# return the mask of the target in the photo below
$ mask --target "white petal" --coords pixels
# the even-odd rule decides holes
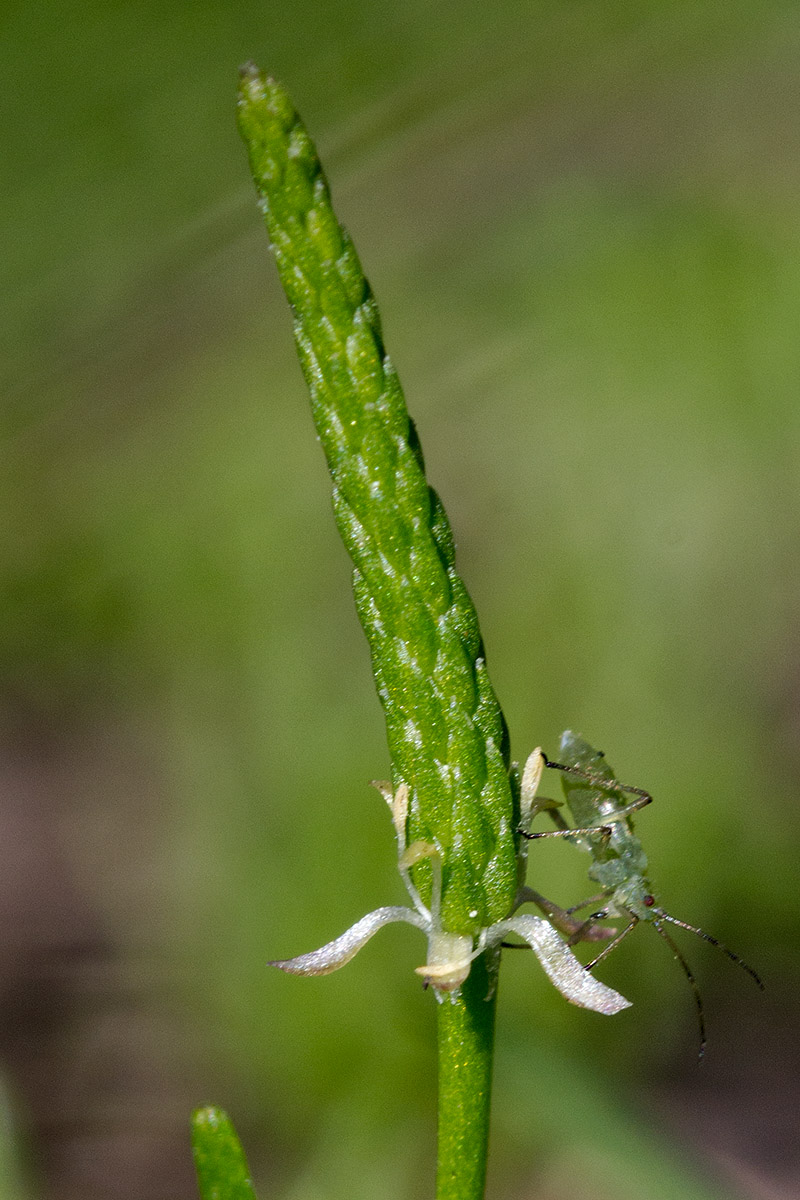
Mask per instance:
[[[488,932],[487,944],[495,944],[500,941],[510,932],[514,932],[530,945],[551,981],[571,1003],[608,1015],[614,1014],[630,1006],[630,1002],[612,989],[603,984],[584,968],[549,922],[543,918],[528,913],[497,923]]]
[[[427,932],[427,922],[417,913],[403,906],[388,906],[377,909],[363,917],[339,937],[316,950],[288,960],[274,960],[267,963],[286,972],[301,975],[326,975],[345,965],[377,931],[387,924],[398,921],[405,921]]]

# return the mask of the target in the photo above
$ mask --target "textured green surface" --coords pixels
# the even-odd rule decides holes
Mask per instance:
[[[280,276],[293,312],[296,344],[311,397],[313,414],[333,482],[333,505],[338,528],[354,563],[353,581],[358,612],[370,645],[377,688],[385,712],[395,785],[405,781],[410,790],[409,841],[422,837],[443,851],[443,926],[454,933],[472,933],[507,914],[515,888],[513,800],[508,778],[508,740],[504,719],[489,681],[475,609],[456,570],[453,539],[443,506],[426,481],[422,454],[393,365],[384,349],[377,307],[350,239],[337,222],[315,148],[284,89],[249,65],[242,72],[238,115]]]
[[[192,1117],[192,1147],[200,1192],[201,1200],[256,1200],[243,1150],[230,1120],[222,1110],[214,1107],[206,1107],[196,1110]]]

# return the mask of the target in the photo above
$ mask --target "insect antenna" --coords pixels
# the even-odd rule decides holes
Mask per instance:
[[[765,991],[765,985],[757,973],[739,956],[729,949],[717,939],[703,930],[678,919],[659,909],[658,914],[660,918],[682,928],[692,932],[719,949],[733,962],[749,974],[761,990]]]
[[[655,917],[651,922],[659,935],[669,946],[674,956],[680,964],[693,992],[697,1011],[700,1039],[700,1045],[698,1055],[698,1061],[702,1060],[706,1046],[706,1040],[704,1016],[701,995],[694,976],[686,960],[674,940]]]

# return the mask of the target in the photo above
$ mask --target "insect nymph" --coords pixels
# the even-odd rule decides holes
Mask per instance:
[[[521,803],[525,827],[539,811],[547,811],[557,829],[533,833],[526,827],[519,829],[524,838],[564,837],[588,852],[593,860],[587,875],[599,886],[599,893],[565,911],[570,915],[598,904],[602,906],[574,928],[569,940],[571,944],[589,938],[596,940],[596,921],[611,917],[628,918],[628,923],[584,969],[593,970],[641,921],[651,924],[679,962],[692,989],[698,1014],[701,1058],[706,1044],[702,1000],[690,967],[665,925],[670,924],[688,930],[716,947],[750,975],[761,990],[765,989],[760,977],[741,958],[708,933],[669,914],[657,904],[647,874],[647,859],[639,839],[633,832],[632,815],[653,800],[643,789],[620,784],[602,754],[569,730],[562,735],[560,752],[564,762],[551,762],[539,749],[530,757],[523,773]],[[575,825],[570,826],[559,811],[559,803],[534,797],[544,767],[561,772],[567,808]],[[542,908],[549,903],[540,897],[534,901]]]

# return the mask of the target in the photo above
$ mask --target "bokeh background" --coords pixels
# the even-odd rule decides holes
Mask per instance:
[[[658,801],[637,820],[664,907],[720,936],[766,977],[768,992],[688,933],[681,941],[702,987],[711,1042],[700,1068],[691,992],[658,937],[641,928],[601,970],[635,1005],[612,1021],[568,1007],[526,956],[512,956],[502,978],[490,1195],[496,1199],[798,1197],[798,777],[800,773],[800,554],[797,494],[800,357],[800,9],[792,2],[531,2],[329,0],[4,4],[0,19],[3,568],[0,607],[0,1069],[0,1197],[18,1200],[192,1197],[187,1124],[192,1105],[222,1103],[238,1123],[263,1198],[347,1200],[430,1196],[434,1149],[434,1002],[414,982],[422,944],[404,929],[389,929],[342,974],[314,981],[269,974],[264,961],[318,946],[373,906],[402,901],[386,810],[366,781],[389,773],[383,729],[291,335],[233,120],[236,65],[251,57],[286,82],[320,147],[337,203],[371,278],[434,482],[447,504],[518,758],[573,726],[606,751],[622,779],[651,789]],[[538,888],[565,904],[586,895],[585,858],[553,842],[531,851]]]

